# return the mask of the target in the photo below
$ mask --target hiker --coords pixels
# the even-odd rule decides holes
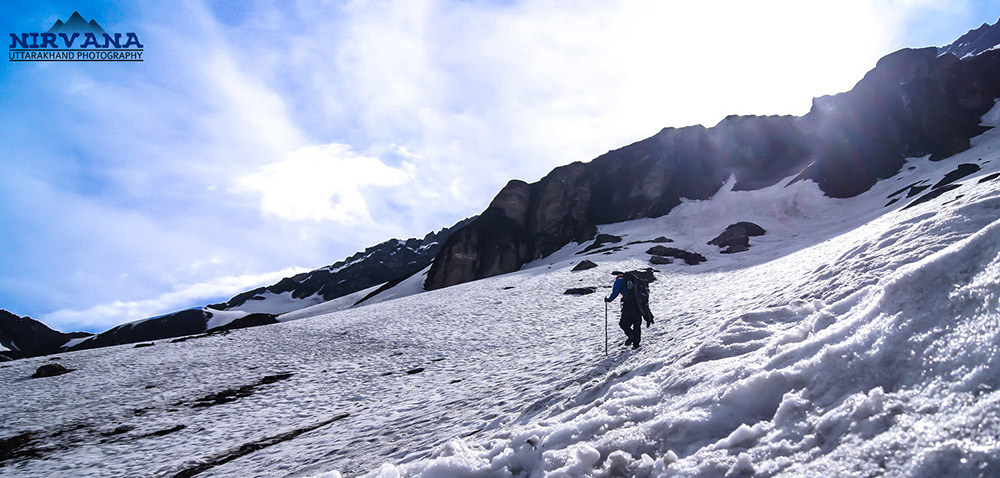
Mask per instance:
[[[642,318],[646,318],[647,327],[653,324],[653,316],[648,307],[648,288],[644,281],[631,272],[627,274],[619,271],[615,271],[611,273],[616,276],[611,295],[604,300],[610,304],[620,293],[622,297],[621,318],[619,324],[627,337],[625,346],[631,345],[633,349],[638,349],[640,345]]]

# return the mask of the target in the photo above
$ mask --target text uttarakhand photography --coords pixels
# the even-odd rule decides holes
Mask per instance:
[[[50,50],[45,51],[31,50],[9,50],[9,61],[143,61],[142,56],[143,50]]]

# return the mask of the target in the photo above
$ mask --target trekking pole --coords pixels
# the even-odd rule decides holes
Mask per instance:
[[[608,308],[607,301],[605,301],[605,354],[607,357],[608,353]]]

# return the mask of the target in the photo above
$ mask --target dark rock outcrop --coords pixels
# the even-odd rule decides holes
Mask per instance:
[[[890,194],[887,198],[891,199],[895,198],[900,199],[896,196],[900,196],[902,193],[907,192],[906,197],[912,197],[918,194],[922,191],[930,187],[931,186],[923,184],[928,181],[925,179],[908,185]]]
[[[16,435],[3,438],[0,438],[0,464],[5,464],[6,461],[17,460],[26,457],[36,458],[41,456],[41,451],[36,448],[37,444],[37,432],[23,432]]]
[[[803,118],[811,135],[815,136],[812,156],[816,159],[798,178],[815,180],[825,193],[833,197],[851,197],[868,190],[877,180],[887,178],[899,171],[906,158],[930,154],[932,160],[940,160],[970,148],[970,138],[986,130],[980,124],[980,117],[992,107],[1000,85],[1000,77],[994,75],[1000,66],[1000,52],[989,52],[962,62],[952,55],[937,56],[935,48],[901,50],[884,57],[850,92],[815,99],[811,112]]]
[[[926,194],[918,198],[903,208],[904,210],[932,200],[944,194],[961,186],[960,184],[950,184],[935,188]]]
[[[192,408],[197,408],[208,407],[228,403],[251,396],[261,387],[285,380],[293,376],[293,373],[278,373],[280,374],[268,375],[253,383],[227,389],[198,398],[193,401]]]
[[[589,260],[583,260],[572,269],[572,271],[578,271],[591,269],[597,267],[597,264]]]
[[[56,376],[68,373],[74,371],[58,363],[41,365],[31,377],[34,378],[40,378]]]
[[[891,198],[905,191],[909,191],[905,197],[911,198],[930,188],[931,191],[918,198],[905,206],[903,209],[907,209],[932,200],[937,198],[950,191],[959,188],[961,184],[952,184],[956,181],[980,171],[980,166],[972,163],[964,163],[958,165],[955,169],[946,174],[943,178],[933,185],[925,184],[926,180],[910,185],[896,192],[889,196]],[[887,206],[897,202],[900,198],[896,197]]]
[[[591,294],[596,292],[597,287],[584,287],[582,288],[575,288],[567,289],[564,293],[564,295],[586,295]]]
[[[505,186],[481,215],[449,237],[442,250],[435,259],[425,283],[427,289],[441,288],[519,269],[524,263],[549,255],[573,240],[580,243],[596,236],[596,228],[588,218],[588,208],[591,196],[589,170],[583,163],[575,163],[555,169],[538,183],[530,184],[513,179]]]
[[[978,182],[980,184],[995,180],[995,179],[1000,178],[1000,173],[994,173],[989,175],[988,175],[980,179]]]
[[[645,244],[651,243],[656,244],[671,243],[675,241],[664,236],[660,236],[654,239],[648,240],[633,241],[628,243],[628,245]]]
[[[598,234],[595,238],[593,243],[581,251],[576,254],[584,254],[599,248],[606,244],[613,243],[618,243],[622,241],[621,237],[608,234]]]
[[[0,310],[0,344],[11,350],[0,354],[8,358],[13,359],[51,354],[61,351],[61,346],[71,339],[82,338],[92,335],[84,332],[64,333],[53,330],[42,323],[28,317],[20,317],[6,310]]]
[[[247,328],[278,323],[277,316],[273,314],[258,313],[254,313],[234,320],[222,326],[212,328],[206,332],[209,333]]]
[[[962,61],[951,55],[938,56],[935,48],[901,50],[884,57],[851,91],[815,99],[811,111],[803,117],[728,117],[713,128],[698,126],[664,129],[652,137],[608,153],[586,164],[578,162],[558,168],[535,184],[511,180],[482,215],[448,238],[432,266],[424,287],[430,290],[517,270],[525,263],[548,255],[571,241],[581,243],[594,237],[597,225],[665,215],[683,199],[709,199],[730,176],[735,178],[734,190],[750,190],[770,186],[788,177],[815,181],[828,197],[853,197],[900,170],[905,158],[926,155],[937,161],[969,148],[971,138],[986,130],[978,122],[1000,96],[1000,51],[989,51]]]
[[[715,245],[721,248],[726,248],[721,252],[726,253],[744,252],[750,248],[749,237],[763,235],[767,232],[761,227],[754,223],[745,221],[730,225],[718,236],[707,243],[710,245]]]
[[[959,164],[956,169],[948,173],[938,182],[933,185],[932,188],[936,189],[952,183],[958,180],[977,172],[981,169],[979,165],[968,163]]]
[[[243,443],[225,450],[218,454],[200,458],[194,462],[186,463],[181,471],[173,475],[173,478],[189,478],[203,473],[207,471],[263,449],[277,445],[294,439],[303,434],[329,425],[333,423],[351,417],[350,413],[342,413],[305,426],[282,432],[276,435],[266,437]]]
[[[672,257],[682,260],[689,265],[696,265],[707,261],[707,258],[700,254],[687,251],[672,247],[660,246],[654,246],[645,252],[653,256]]]

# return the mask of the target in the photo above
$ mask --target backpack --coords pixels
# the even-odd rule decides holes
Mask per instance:
[[[649,307],[649,288],[647,282],[636,274],[632,272],[628,272],[623,275],[625,288],[624,294],[627,300],[633,300],[637,305],[643,318],[646,320],[647,324],[652,324],[654,318]]]

